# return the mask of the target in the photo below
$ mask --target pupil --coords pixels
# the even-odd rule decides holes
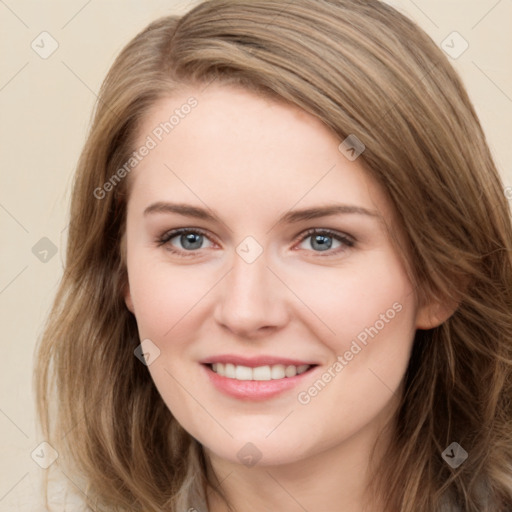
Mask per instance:
[[[181,242],[184,248],[190,250],[196,249],[200,248],[202,240],[202,235],[198,234],[191,233],[187,233],[189,234],[181,235]]]
[[[329,249],[332,245],[332,241],[331,237],[326,236],[322,235],[316,235],[313,239],[312,243],[312,247],[321,251]]]

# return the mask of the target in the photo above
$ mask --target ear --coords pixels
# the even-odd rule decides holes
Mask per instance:
[[[123,279],[124,285],[121,286],[122,290],[122,294],[126,305],[129,311],[134,314],[134,308],[130,288],[128,276],[127,263],[126,264],[127,258],[126,235],[126,229],[122,235],[120,242],[120,250],[122,265],[124,269],[123,275]]]
[[[131,313],[134,313],[134,308],[130,290],[130,287],[128,283],[127,283],[123,292],[125,303],[128,309]]]
[[[418,309],[416,316],[416,329],[427,330],[437,327],[443,323],[451,317],[458,307],[458,303],[442,303],[436,300],[432,300]]]

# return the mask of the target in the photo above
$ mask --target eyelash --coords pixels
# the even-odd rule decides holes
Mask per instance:
[[[320,254],[324,251],[312,251],[319,253],[318,256],[325,257],[336,255],[341,252],[355,246],[355,241],[353,238],[341,233],[328,229],[324,229],[312,228],[300,234],[293,242],[301,242],[314,235],[326,235],[342,243],[346,247],[340,247],[334,250],[326,250],[326,254]],[[172,239],[182,234],[199,234],[207,238],[212,241],[206,232],[199,228],[180,228],[174,230],[168,231],[157,237],[156,242],[158,247],[168,244],[167,250],[180,257],[193,257],[197,256],[197,250],[185,251],[178,250],[169,243]]]

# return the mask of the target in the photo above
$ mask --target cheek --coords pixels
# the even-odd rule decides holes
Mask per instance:
[[[208,292],[215,285],[215,280],[211,270],[201,269],[196,265],[177,267],[164,262],[146,261],[134,258],[133,265],[128,264],[130,285],[130,290],[141,337],[154,338],[158,340],[165,338],[170,332],[174,332],[177,325],[186,322],[188,316],[193,316],[193,311]]]
[[[369,337],[368,331],[404,333],[405,337],[410,338],[415,312],[415,299],[409,279],[393,253],[384,252],[367,258],[359,258],[356,263],[337,268],[319,266],[312,271],[295,272],[288,282],[298,297],[304,298],[304,302],[317,319],[316,324],[324,326],[317,332],[337,355],[350,348],[350,342],[358,337],[362,340]]]

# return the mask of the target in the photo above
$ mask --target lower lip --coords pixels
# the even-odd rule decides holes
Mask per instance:
[[[287,377],[279,379],[263,381],[247,380],[239,380],[221,376],[215,372],[207,365],[202,365],[206,372],[210,380],[217,389],[226,394],[239,399],[248,400],[263,400],[271,398],[291,389],[299,384],[308,376],[309,376],[316,367],[312,367],[302,374],[291,377]]]

